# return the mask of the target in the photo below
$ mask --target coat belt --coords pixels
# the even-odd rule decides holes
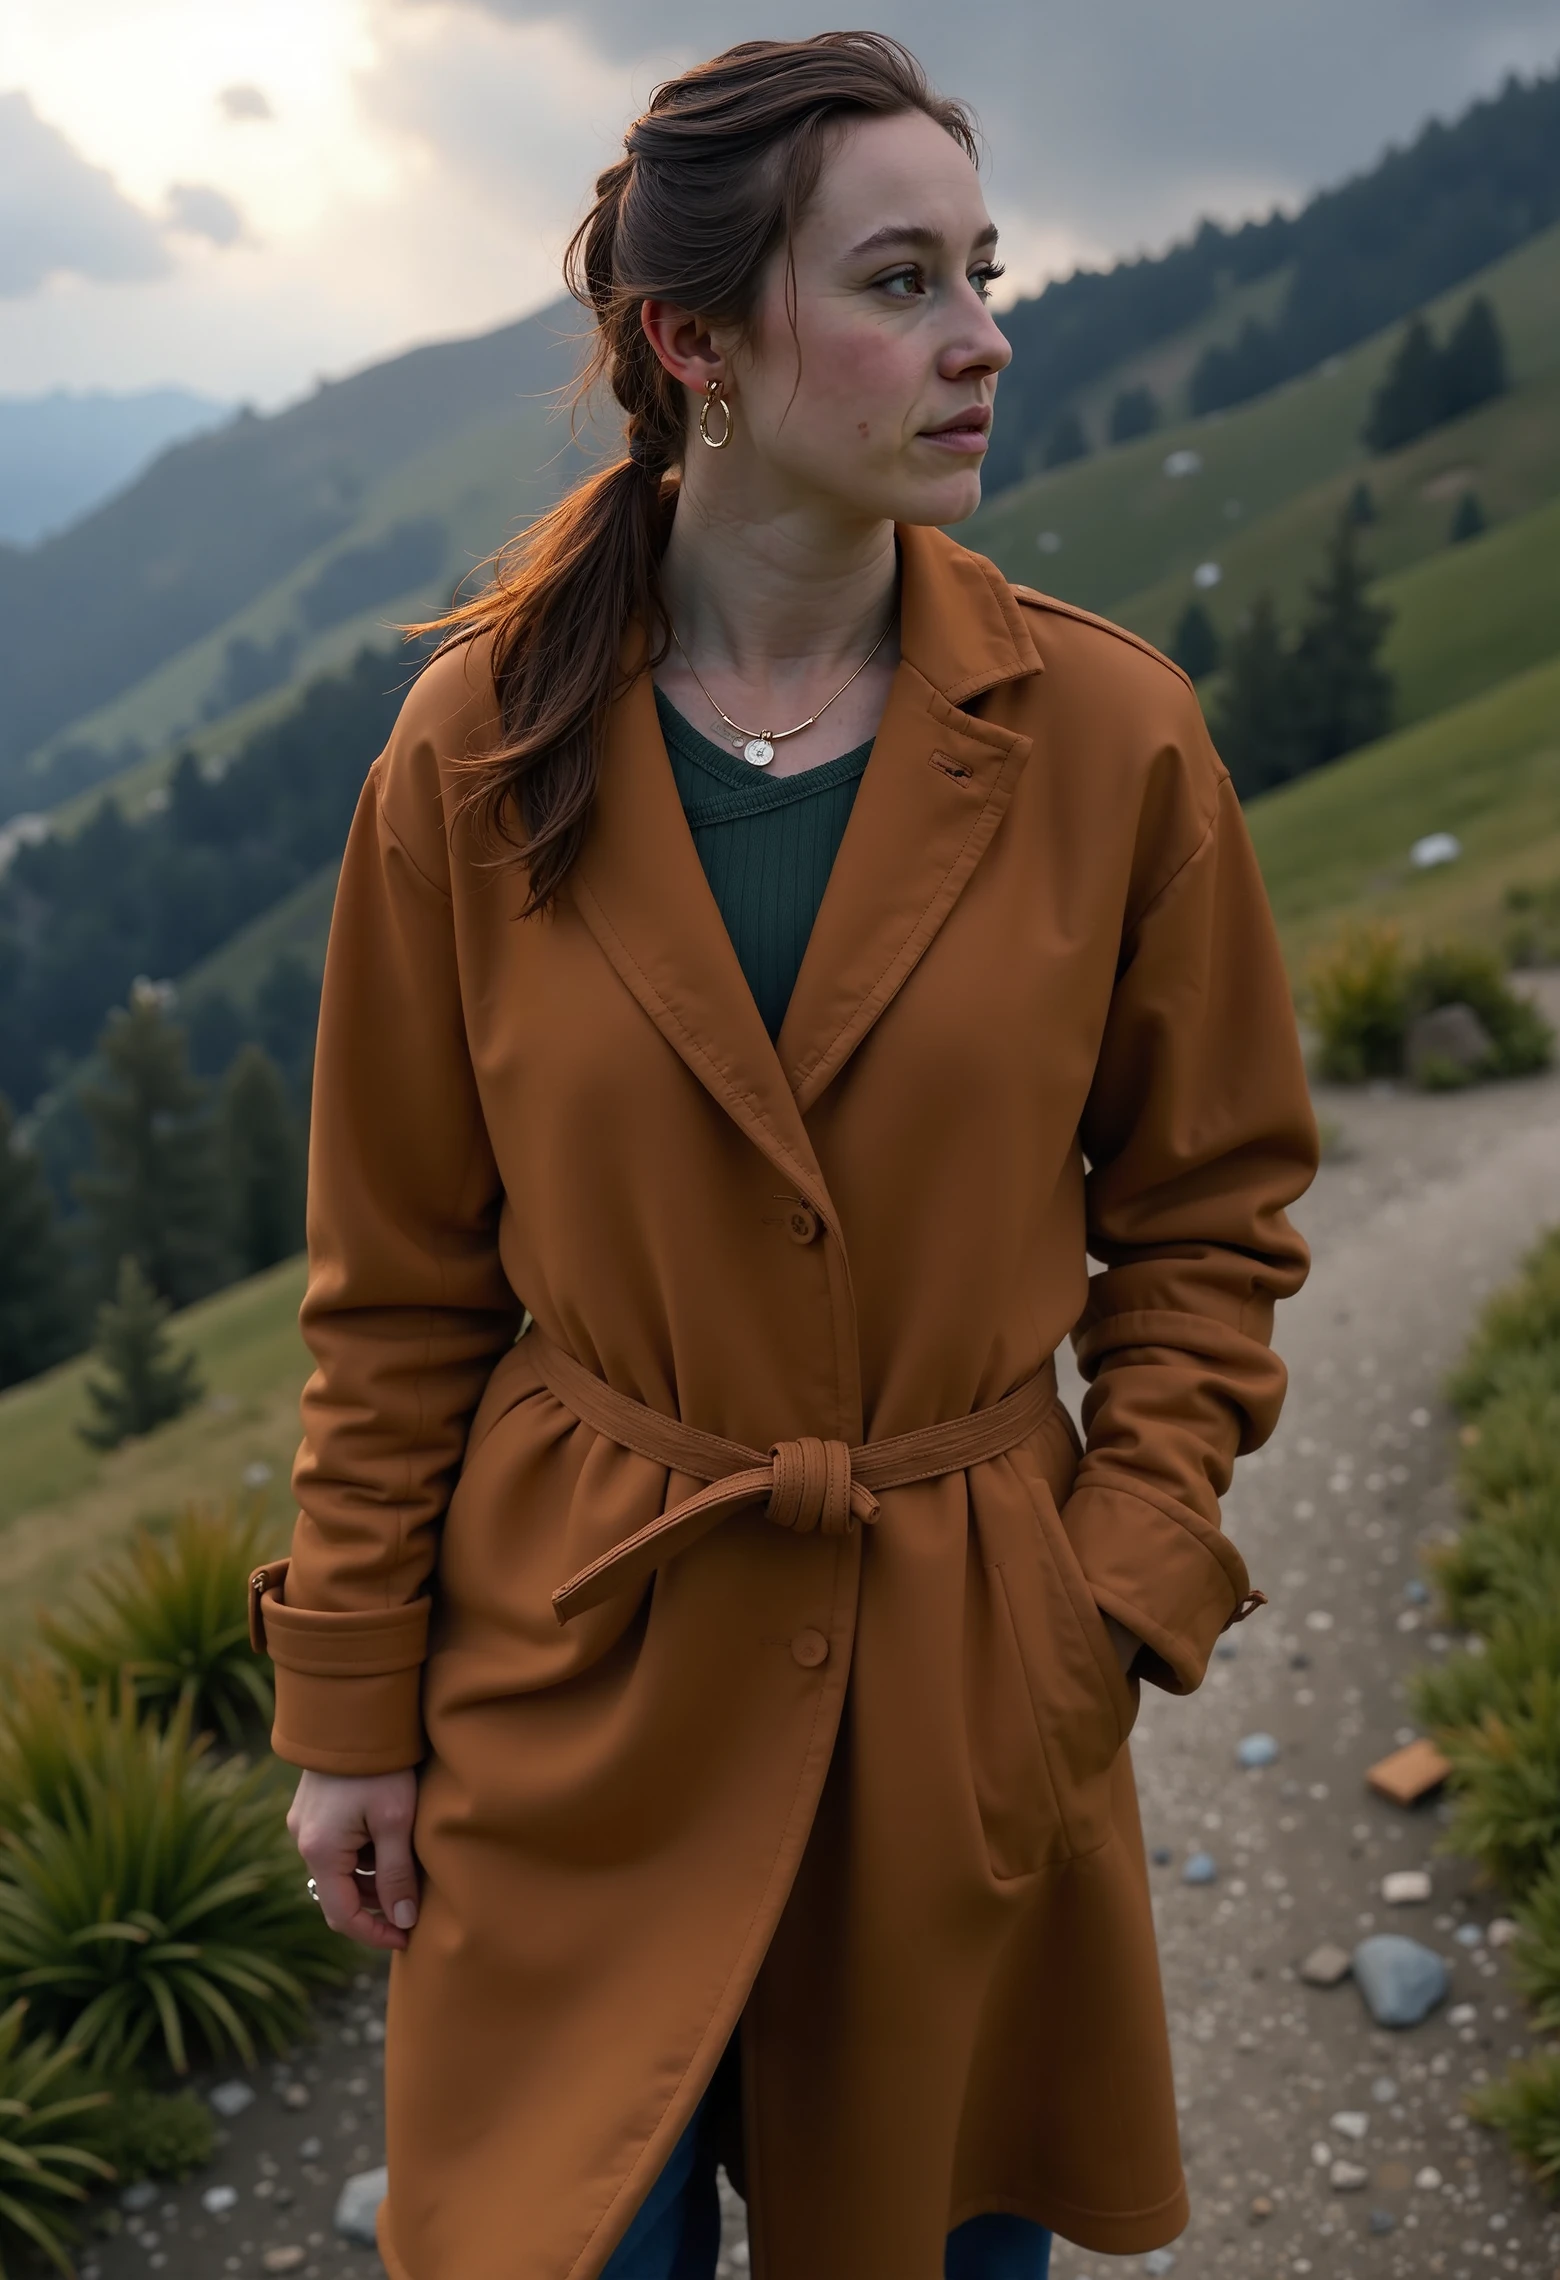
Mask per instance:
[[[1058,1405],[1057,1380],[1052,1360],[997,1403],[967,1415],[853,1447],[842,1441],[805,1437],[779,1442],[764,1452],[671,1419],[611,1387],[531,1325],[523,1341],[547,1389],[580,1421],[613,1442],[673,1471],[709,1484],[597,1558],[551,1595],[559,1623],[637,1584],[737,1509],[762,1504],[766,1519],[797,1533],[843,1534],[878,1517],[877,1491],[943,1476],[1004,1453],[1030,1437]]]

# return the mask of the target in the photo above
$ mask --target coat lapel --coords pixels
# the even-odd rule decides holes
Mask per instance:
[[[999,824],[1030,748],[1030,739],[960,711],[969,697],[1043,669],[1021,612],[996,567],[931,531],[901,526],[901,661],[777,1043],[768,1036],[693,845],[662,740],[649,673],[640,670],[611,711],[591,832],[569,882],[577,909],[622,980],[700,1082],[838,1232],[837,1217],[802,1118],[895,995],[944,922]]]
[[[776,1045],[789,1088],[803,1113],[819,1097],[904,983],[948,916],[1000,823],[1030,749],[1030,739],[960,711],[961,703],[1004,682],[1043,670],[1021,611],[995,567],[932,531],[901,526],[901,661]]]
[[[832,1225],[836,1215],[799,1111],[708,884],[684,815],[660,730],[650,674],[640,671],[611,711],[591,831],[569,879],[575,905],[619,976],[699,1081]]]

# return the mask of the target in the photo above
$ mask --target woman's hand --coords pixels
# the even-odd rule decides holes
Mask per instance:
[[[364,1777],[340,1777],[303,1771],[286,1822],[310,1873],[329,1926],[363,1945],[381,1949],[404,1949],[418,1913],[418,1881],[411,1846],[417,1787],[414,1770]]]
[[[1138,1636],[1112,1616],[1101,1610],[1119,1660],[1123,1674],[1126,1675],[1142,1644]]]

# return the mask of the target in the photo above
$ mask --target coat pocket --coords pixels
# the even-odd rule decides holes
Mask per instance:
[[[1077,1857],[1095,1850],[1111,1835],[1111,1770],[1135,1723],[1140,1705],[1141,1681],[1124,1675],[1110,1633],[1061,1521],[1055,1491],[1033,1455],[1016,1450],[1013,1469],[1026,1494],[1028,1527],[1005,1544],[993,1579],[1003,1596],[1056,1811],[1059,1846],[1042,1857]]]

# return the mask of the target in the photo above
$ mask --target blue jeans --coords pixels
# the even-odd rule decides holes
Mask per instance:
[[[704,2128],[703,2105],[684,2131],[604,2271],[603,2280],[714,2280],[720,2240],[720,2214],[716,2186],[716,2159]],[[944,2280],[1048,2280],[1052,2234],[1048,2229],[1016,2216],[994,2213],[973,2217],[947,2237]]]

